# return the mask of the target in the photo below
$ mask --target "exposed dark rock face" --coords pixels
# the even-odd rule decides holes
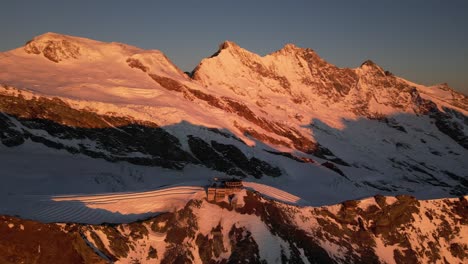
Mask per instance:
[[[322,158],[343,166],[350,166],[348,163],[337,157],[328,149],[325,147],[319,144],[317,144],[317,148],[314,154],[315,154],[315,156]]]
[[[294,209],[290,209],[293,211],[283,211],[284,208],[278,207],[276,203],[271,201],[262,201],[257,194],[250,193],[244,198],[245,204],[244,208],[238,209],[239,212],[249,214],[256,214],[262,221],[266,223],[272,233],[282,238],[283,240],[288,241],[291,249],[291,261],[299,263],[303,263],[300,256],[299,248],[302,248],[307,259],[312,263],[334,263],[333,259],[328,254],[325,250],[318,245],[306,231],[298,228],[292,224],[291,213],[294,213]]]
[[[147,72],[149,69],[149,67],[145,66],[142,62],[137,59],[132,58],[128,58],[126,61],[128,65],[132,68],[135,68],[140,70],[144,72]]]
[[[192,152],[195,156],[197,158],[204,164],[208,167],[220,171],[226,172],[227,174],[241,176],[245,176],[245,174],[236,168],[234,164],[228,160],[224,158],[215,150],[207,143],[201,139],[193,136],[189,136],[188,141],[190,148]]]
[[[175,220],[166,222],[167,228],[167,233],[165,241],[167,244],[166,251],[160,263],[193,263],[194,256],[191,252],[191,244],[186,239],[187,237],[191,241],[195,240],[196,231],[198,228],[198,224],[193,213],[193,208],[198,208],[200,205],[200,201],[191,201],[181,210],[170,216]]]
[[[205,101],[210,105],[217,108],[224,109],[225,107],[221,100],[218,98],[214,96],[195,89],[187,88],[187,90],[190,94],[203,101]]]
[[[26,263],[42,263],[46,264],[53,263],[107,263],[87,245],[78,232],[74,231],[72,226],[67,226],[64,228],[71,231],[66,233],[58,224],[44,224],[32,221],[24,220],[13,217],[4,216],[0,216],[0,262],[5,264]]]
[[[214,141],[210,144],[199,138],[189,137],[188,142],[191,150],[195,157],[183,150],[179,140],[154,123],[135,120],[129,117],[119,117],[108,115],[100,115],[89,110],[77,110],[72,108],[66,103],[59,99],[35,98],[28,100],[21,96],[14,96],[0,95],[0,142],[6,146],[11,147],[21,145],[27,140],[43,144],[51,148],[62,149],[74,154],[79,153],[95,158],[101,158],[112,162],[119,161],[126,161],[134,164],[150,166],[157,166],[174,169],[181,169],[187,164],[200,164],[232,175],[243,176],[251,175],[258,178],[264,175],[273,176],[281,176],[281,171],[277,168],[256,158],[247,159],[243,152],[233,145],[218,143]],[[239,141],[243,142],[230,134],[219,131],[206,130]],[[77,144],[71,142],[77,140],[82,142]],[[139,155],[131,155],[135,152]]]
[[[448,171],[444,171],[444,172],[447,176],[460,183],[460,184],[454,194],[461,195],[463,195],[468,192],[468,179],[467,179],[456,174]]]
[[[179,82],[167,77],[156,75],[158,74],[151,74],[150,72],[149,76],[164,88],[169,90],[177,92],[181,92],[184,91],[185,86],[180,83]]]
[[[81,232],[88,231],[92,240],[96,243],[96,247],[100,253],[105,255],[109,259],[113,261],[117,261],[118,259],[127,257],[130,250],[129,242],[132,237],[122,233],[118,226],[114,225],[108,225],[104,224],[100,226],[92,226],[88,228],[82,228]],[[105,234],[105,236],[109,241],[109,248],[107,248],[97,233],[99,232]]]
[[[341,69],[333,65],[329,64],[318,56],[312,49],[304,49],[300,51],[300,56],[307,62],[307,66],[300,65],[307,68],[310,72],[310,76],[303,79],[303,83],[311,87],[318,94],[322,95],[335,102],[339,100],[343,96],[348,94],[351,89],[358,82],[358,76],[352,69]]]
[[[262,133],[258,132],[254,129],[251,127],[244,127],[236,123],[233,124],[245,135],[254,138],[263,142],[273,144],[279,146],[291,147],[290,146],[288,142],[274,138]]]
[[[347,178],[343,172],[334,164],[332,163],[327,161],[327,162],[322,163],[322,167],[323,166],[329,169],[334,171],[344,177]]]
[[[258,172],[262,172],[268,176],[277,177],[281,176],[282,172],[281,172],[280,168],[273,166],[266,162],[254,157],[253,156],[250,160],[250,162],[251,170],[255,170]]]
[[[7,146],[15,146],[21,144],[28,139],[45,145],[52,148],[68,150],[71,154],[80,153],[96,158],[101,158],[111,161],[127,161],[135,164],[166,167],[176,169],[182,168],[186,162],[197,163],[192,156],[181,149],[179,140],[165,131],[156,124],[148,122],[139,122],[129,118],[100,115],[90,111],[74,109],[59,99],[49,99],[43,98],[28,100],[21,97],[14,97],[0,96],[0,108],[2,112],[0,116],[0,126],[3,132],[0,137],[1,142]],[[77,145],[67,144],[69,140],[79,140],[83,142]],[[46,132],[48,136],[35,133],[39,130]],[[141,156],[132,156],[127,154],[141,152]],[[95,146],[85,143],[90,141],[95,142]]]
[[[76,59],[80,56],[80,47],[71,42],[65,39],[61,40],[57,39],[58,40],[49,40],[44,43],[39,44],[34,40],[30,41],[25,45],[24,49],[27,53],[34,54],[38,55],[42,53],[44,57],[56,63],[58,63],[63,60],[66,60],[71,58]]]
[[[188,143],[191,150],[195,157],[208,167],[224,172],[230,175],[242,176],[251,175],[257,178],[261,178],[264,174],[270,176],[276,177],[281,175],[280,169],[271,165],[266,162],[253,157],[249,159],[243,154],[243,152],[233,145],[219,143],[215,141],[211,141],[211,145],[206,142],[202,139],[194,136],[188,136]]]
[[[285,126],[276,122],[272,122],[267,120],[263,118],[257,117],[254,112],[249,109],[246,105],[242,103],[226,97],[223,97],[224,101],[228,104],[229,108],[228,111],[233,112],[244,118],[249,121],[268,131],[284,137],[291,140],[293,146],[297,149],[307,153],[313,154],[317,148],[317,144],[313,142],[309,139],[302,135],[300,132],[293,128]]]
[[[252,237],[251,232],[246,230],[243,228],[237,228],[234,224],[229,232],[229,236],[231,243],[231,250],[232,254],[227,263],[237,264],[244,263],[256,263],[261,264],[267,262],[260,259],[258,245]]]
[[[15,126],[9,118],[4,114],[0,114],[0,128],[2,132],[0,135],[0,140],[4,145],[8,147],[12,147],[17,146],[23,144],[25,139],[24,138],[22,132],[15,129],[14,128]]]
[[[213,263],[213,258],[219,258],[222,253],[228,252],[224,245],[223,240],[222,227],[223,226],[219,225],[212,228],[211,233],[211,239],[209,235],[198,234],[196,240],[196,244],[197,244],[200,257],[204,263]]]
[[[222,144],[215,141],[211,141],[212,147],[220,153],[227,159],[234,163],[238,167],[249,174],[255,176],[253,177],[260,178],[264,174],[275,177],[282,175],[280,169],[254,157],[248,159],[238,148],[233,145]]]
[[[430,117],[434,119],[436,127],[443,133],[450,137],[460,145],[466,149],[468,149],[468,136],[464,134],[464,129],[462,124],[468,125],[468,118],[462,114],[452,109],[444,109],[446,112],[439,111],[436,107],[431,110]]]
[[[148,255],[146,259],[147,260],[153,259],[157,259],[157,250],[151,246],[150,247],[148,251]]]

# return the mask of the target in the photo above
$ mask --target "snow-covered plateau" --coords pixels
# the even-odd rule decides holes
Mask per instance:
[[[468,98],[444,84],[425,86],[398,77],[369,60],[356,68],[340,68],[325,61],[313,50],[288,44],[280,50],[264,56],[257,55],[229,41],[222,43],[213,55],[202,60],[191,73],[184,73],[160,51],[143,49],[120,43],[110,43],[47,32],[34,38],[21,47],[0,54],[0,216],[0,263],[147,263],[465,263],[468,258],[467,231],[468,158]],[[206,188],[214,177],[241,177],[246,188],[228,200],[216,203],[206,200]],[[53,236],[66,242],[49,242]]]

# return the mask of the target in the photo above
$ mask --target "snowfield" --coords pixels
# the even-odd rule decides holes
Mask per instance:
[[[189,185],[180,184],[162,187],[151,191],[133,192],[121,192],[86,195],[81,194],[73,195],[0,195],[0,214],[18,215],[23,218],[45,222],[67,222],[93,224],[108,223],[128,223],[147,218],[165,212],[170,212],[182,209],[191,199],[201,199],[206,197],[205,186],[210,182],[190,182]],[[243,182],[246,188],[258,192],[266,197],[286,203],[298,205],[306,205],[305,201],[296,196],[276,188],[262,184],[251,182]],[[198,187],[193,184],[198,183]]]
[[[6,204],[2,202],[2,214],[19,215],[23,218],[28,219],[37,220],[43,222],[70,222],[94,224],[106,223],[127,223],[132,222],[153,216],[163,212],[169,212],[182,208],[189,200],[205,196],[204,188],[195,186],[176,186],[143,192],[132,192],[112,193],[89,195],[68,195],[64,196],[30,195],[21,196],[13,195],[1,198]]]

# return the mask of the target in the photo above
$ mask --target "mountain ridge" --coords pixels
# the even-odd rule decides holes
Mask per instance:
[[[87,39],[82,37],[77,37],[50,32],[38,36],[27,42],[23,49],[28,53],[32,54],[44,52],[40,49],[47,49],[48,46],[44,47],[45,43],[56,41],[56,42],[65,41],[64,43],[73,42],[87,46],[84,44],[105,45],[116,46],[122,48],[125,52],[121,55],[126,56],[131,56],[132,54],[152,52],[158,53],[168,61],[173,67],[176,72],[181,75],[185,75],[176,65],[169,61],[163,53],[157,50],[150,50],[146,51],[136,47],[116,42],[109,42],[109,43]],[[318,59],[315,66],[328,65],[332,65],[327,63],[322,59],[312,50],[308,48],[300,48],[291,43],[283,45],[285,46],[278,50],[264,56],[263,57],[242,48],[233,41],[225,41],[220,44],[220,49],[215,53],[218,53],[225,49],[232,47],[233,50],[240,50],[245,53],[259,58],[274,57],[279,54],[286,53],[290,55],[291,51],[296,52],[300,51],[310,53]],[[368,64],[374,66],[370,68],[378,68],[380,73],[384,74],[384,70],[373,62],[369,60],[363,62],[361,66],[353,69],[355,70],[362,68]],[[195,80],[200,79],[197,75],[197,71],[204,60],[208,60],[212,58],[206,58],[199,63],[192,72]],[[67,51],[71,54],[62,54],[66,59],[75,57],[78,55],[73,53],[73,51]],[[337,69],[347,70],[351,70],[354,68],[340,68],[333,66]],[[60,59],[58,58],[52,58],[52,61]],[[460,95],[460,93],[453,90],[450,90]],[[66,52],[66,49],[58,52]],[[280,75],[279,79],[283,79]]]
[[[47,32],[20,48],[0,54],[0,165],[3,177],[0,191],[0,262],[11,263],[25,262],[132,263],[144,262],[179,263],[337,263],[462,263],[467,259],[466,219],[468,184],[468,98],[443,84],[426,87],[395,76],[370,60],[355,68],[340,68],[323,60],[315,51],[290,44],[268,55],[260,56],[228,41],[222,43],[214,55],[201,61],[191,76],[184,73],[160,51],[142,49],[119,43],[106,43]],[[208,201],[206,189],[221,177],[236,177],[243,180],[244,188],[215,202]],[[20,218],[62,223],[40,223]]]
[[[424,87],[397,77],[369,61],[356,69],[339,68],[324,61],[314,51],[286,44],[281,50],[262,57],[241,48],[233,42],[223,42],[217,56],[204,59],[194,73],[193,80],[183,73],[159,51],[146,51],[121,44],[109,44],[76,38],[81,54],[73,57],[59,35],[49,33],[38,37],[23,48],[4,53],[0,61],[0,77],[4,126],[3,143],[22,142],[8,150],[13,152],[30,141],[57,149],[118,163],[124,160],[154,166],[172,164],[174,155],[143,147],[146,136],[140,135],[134,148],[141,152],[137,160],[118,144],[129,141],[128,135],[135,133],[135,126],[142,130],[149,130],[163,138],[172,138],[165,142],[187,156],[171,168],[184,168],[192,164],[210,170],[250,177],[269,177],[252,168],[261,161],[271,165],[280,161],[281,166],[276,166],[286,179],[296,179],[294,186],[303,180],[313,183],[318,179],[307,179],[307,175],[320,173],[324,167],[335,175],[325,181],[330,187],[337,177],[343,178],[339,185],[344,187],[349,181],[356,185],[352,188],[369,188],[370,192],[417,192],[428,183],[437,193],[451,195],[463,193],[464,188],[465,168],[462,159],[468,145],[466,133],[467,97],[444,86]],[[113,140],[108,142],[100,130],[87,127],[79,133],[74,132],[81,123],[97,123],[106,131],[112,131]],[[58,41],[56,53],[58,62],[45,58],[43,53],[50,41]],[[306,163],[304,171],[295,172],[296,163]],[[61,110],[56,113],[47,112],[48,108]],[[48,128],[52,123],[61,133]],[[270,171],[264,163],[263,172]],[[91,119],[84,121],[80,114]],[[66,36],[72,43],[73,37]],[[77,145],[76,141],[86,141]]]

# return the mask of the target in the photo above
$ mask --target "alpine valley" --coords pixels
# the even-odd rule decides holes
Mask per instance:
[[[314,50],[289,44],[270,54],[261,57],[229,41],[223,42],[211,57],[203,59],[191,73],[183,72],[159,50],[146,50],[120,43],[109,43],[54,33],[47,33],[34,38],[22,47],[0,54],[0,263],[468,263],[468,97],[445,85],[423,86],[398,77],[368,59],[357,68],[340,68],[325,61]],[[207,187],[215,177],[242,179],[243,188],[219,201],[207,200]]]

